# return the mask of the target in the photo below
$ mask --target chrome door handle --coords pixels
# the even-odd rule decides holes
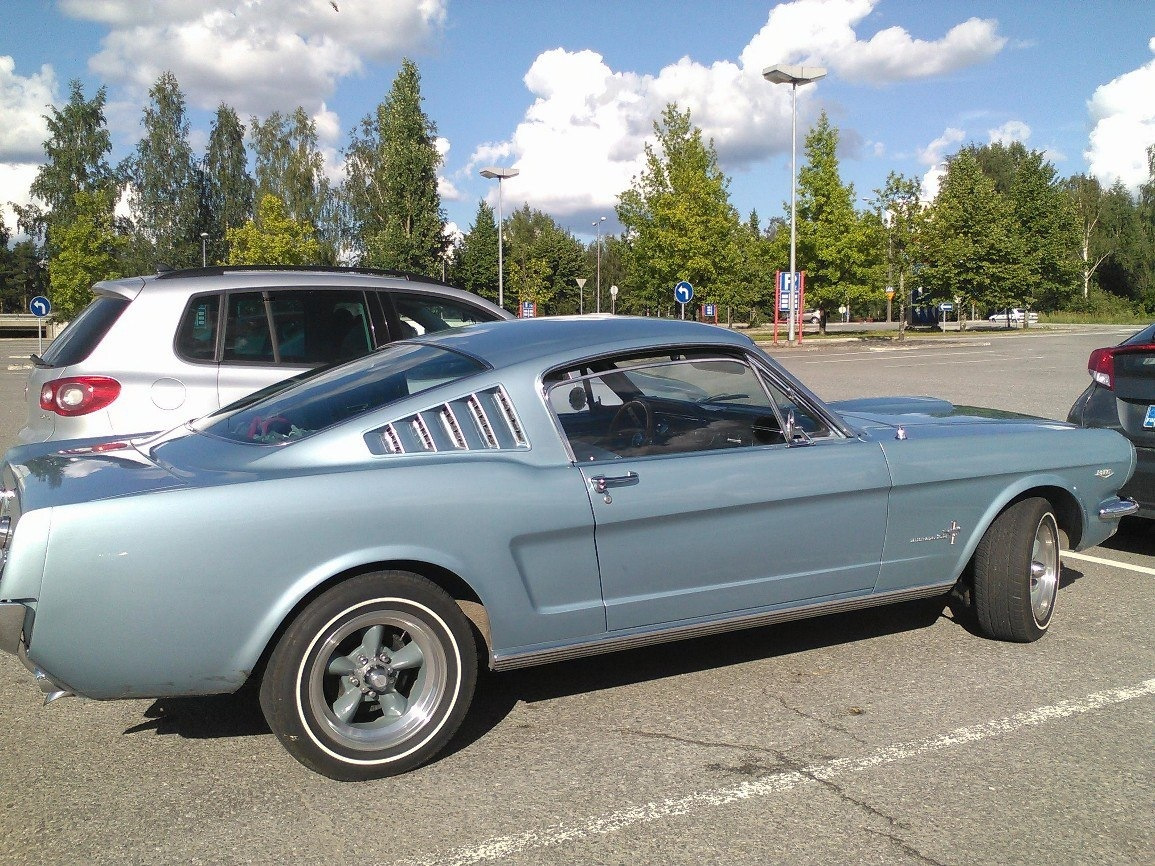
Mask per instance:
[[[606,476],[602,475],[594,476],[590,479],[596,493],[603,494],[611,487],[615,487],[630,486],[639,483],[639,475],[632,471],[622,476]]]

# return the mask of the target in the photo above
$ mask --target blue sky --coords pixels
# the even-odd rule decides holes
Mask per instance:
[[[70,79],[80,78],[88,95],[106,85],[115,160],[129,154],[138,138],[147,89],[165,69],[175,73],[189,101],[193,148],[203,149],[212,110],[224,100],[246,117],[303,106],[316,120],[331,174],[340,179],[340,152],[353,125],[385,98],[403,56],[420,68],[425,108],[443,140],[442,200],[449,219],[466,230],[482,197],[496,203],[494,183],[477,175],[485,165],[516,166],[522,174],[504,184],[505,211],[529,202],[584,239],[602,214],[613,232],[615,199],[640,168],[644,143],[665,104],[676,101],[714,141],[742,216],[756,208],[763,219],[782,214],[790,183],[790,91],[762,80],[761,69],[776,62],[827,66],[828,78],[799,90],[799,141],[823,108],[841,132],[841,171],[860,197],[869,197],[892,170],[920,178],[931,196],[940,162],[966,144],[1018,140],[1047,154],[1061,177],[1082,171],[1134,188],[1146,178],[1144,149],[1155,141],[1155,3],[1148,0],[1012,0],[964,2],[921,0],[794,0],[790,2],[606,0],[198,0],[7,0],[0,40],[0,202],[23,202],[42,154],[45,105],[63,103]]]

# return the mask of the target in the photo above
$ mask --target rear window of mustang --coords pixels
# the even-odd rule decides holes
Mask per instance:
[[[487,368],[476,359],[438,347],[398,343],[392,345],[356,362],[305,373],[225,407],[195,424],[197,429],[210,435],[241,442],[280,445],[305,438],[349,419],[371,412],[407,397],[480,372]]]

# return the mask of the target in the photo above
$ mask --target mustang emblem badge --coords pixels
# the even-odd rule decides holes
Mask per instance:
[[[951,545],[954,545],[962,527],[954,520],[952,520],[949,527],[933,535],[912,538],[909,543],[918,543],[935,541],[949,539]]]
[[[1104,468],[1096,471],[1095,473],[1096,477],[1106,479],[1111,477],[1114,475],[1114,471],[1108,468]]]

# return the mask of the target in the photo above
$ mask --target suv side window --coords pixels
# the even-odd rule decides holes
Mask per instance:
[[[425,295],[415,292],[395,292],[391,294],[402,326],[401,338],[405,338],[461,326],[477,322],[490,321],[492,316],[465,303],[432,295]]]
[[[373,348],[369,313],[364,292],[355,290],[347,291],[289,289],[272,291],[232,293],[228,296],[223,361],[247,363],[261,362],[300,365],[314,365],[350,359],[366,354]]]
[[[215,294],[194,297],[187,306],[178,326],[176,338],[176,350],[179,357],[185,360],[215,362],[220,296]]]

